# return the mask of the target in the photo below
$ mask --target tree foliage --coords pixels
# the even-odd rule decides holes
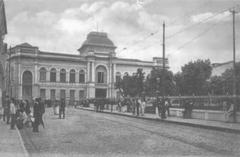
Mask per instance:
[[[147,95],[151,95],[151,96],[155,95],[156,91],[159,91],[160,93],[160,95],[174,95],[176,91],[175,85],[173,79],[173,74],[172,72],[165,69],[165,70],[158,68],[153,68],[151,71],[151,72],[146,79],[145,84],[145,90]]]
[[[140,96],[144,90],[144,76],[145,74],[142,69],[138,68],[136,73],[134,73],[131,77],[128,73],[124,74],[123,78],[119,79],[119,81],[115,83],[115,88],[118,89],[123,97],[132,96],[130,97]]]
[[[207,89],[208,84],[207,80],[210,78],[212,69],[210,60],[199,60],[193,62],[189,62],[189,63],[184,65],[181,69],[182,69],[182,72],[181,73],[177,73],[174,77],[175,81],[176,81],[177,87],[179,94],[184,95],[206,95],[208,92],[208,87]]]

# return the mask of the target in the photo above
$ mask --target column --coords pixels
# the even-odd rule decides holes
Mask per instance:
[[[92,70],[91,69],[92,75],[91,74],[92,77],[91,82],[95,82],[95,67],[94,62],[91,62],[91,66]]]
[[[60,69],[56,69],[56,82],[60,82]]]
[[[50,82],[50,71],[51,70],[47,69],[46,76],[46,82]]]
[[[66,70],[66,82],[69,82],[70,80],[70,71],[68,70]]]

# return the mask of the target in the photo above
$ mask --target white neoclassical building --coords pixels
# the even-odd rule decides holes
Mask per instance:
[[[105,97],[110,98],[118,96],[118,92],[115,90],[114,85],[116,78],[127,73],[131,74],[137,71],[138,68],[142,68],[145,73],[148,74],[154,66],[162,66],[163,58],[154,57],[152,61],[144,61],[133,59],[118,58],[115,51],[116,47],[112,41],[108,37],[106,33],[102,32],[90,32],[88,35],[86,40],[78,50],[79,51],[79,55],[64,54],[41,51],[38,47],[25,43],[12,47],[10,50],[11,55],[5,61],[10,64],[10,71],[9,68],[5,68],[5,73],[10,75],[10,81],[7,79],[4,80],[7,85],[9,81],[9,91],[6,93],[11,93],[12,96],[18,99],[31,99],[34,97],[41,97],[45,99],[55,99],[66,98],[66,100],[78,100],[82,98],[86,98]]]

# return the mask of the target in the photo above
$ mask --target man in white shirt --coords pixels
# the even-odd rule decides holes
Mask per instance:
[[[10,104],[10,108],[11,122],[11,129],[15,129],[16,117],[16,109],[15,102],[14,98],[11,98]]]

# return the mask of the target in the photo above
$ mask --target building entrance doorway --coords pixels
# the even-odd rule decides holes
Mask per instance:
[[[26,99],[30,101],[32,98],[32,73],[30,71],[26,71],[23,73],[22,82],[22,95],[23,99]]]
[[[96,89],[95,92],[95,97],[98,98],[106,98],[107,90],[108,89]]]

